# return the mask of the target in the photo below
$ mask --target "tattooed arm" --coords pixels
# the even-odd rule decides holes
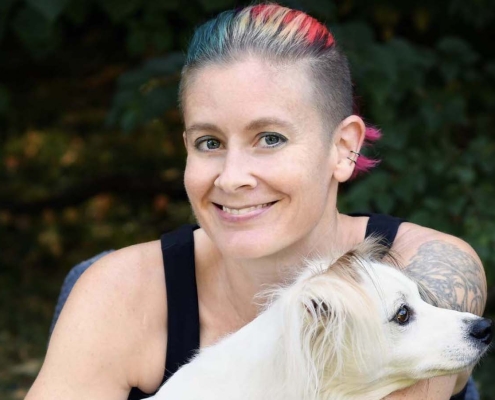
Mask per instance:
[[[465,242],[455,237],[409,223],[401,224],[396,241],[393,248],[401,257],[406,273],[426,287],[440,307],[473,313],[482,316],[486,302],[487,292],[485,274],[480,260],[472,248]],[[440,377],[421,382],[411,387],[387,396],[386,400],[405,399],[411,399],[447,400],[452,395],[463,389],[469,377],[471,371],[466,371],[457,375]]]
[[[483,268],[479,260],[473,256],[473,249],[465,251],[458,245],[439,240],[434,240],[422,244],[418,249],[416,254],[411,260],[406,269],[408,275],[424,284],[434,295],[440,307],[473,313],[482,316],[486,302],[486,283]]]

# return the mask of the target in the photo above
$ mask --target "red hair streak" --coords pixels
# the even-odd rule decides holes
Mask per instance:
[[[304,17],[299,28],[308,28],[306,38],[309,44],[312,44],[316,41],[326,37],[325,47],[331,47],[335,42],[333,35],[328,30],[325,25],[321,24],[320,22],[308,15],[298,10],[290,10],[285,16],[282,22],[282,25],[286,25],[293,21],[297,16],[303,15]],[[277,5],[265,4],[253,6],[251,12],[254,18],[255,18],[262,14],[265,19],[268,18],[278,10],[283,7]]]
[[[276,10],[276,7],[281,7],[269,4],[261,4],[253,7],[252,6],[251,13],[254,17],[258,17],[260,14],[264,14],[264,17],[267,18],[271,16]]]

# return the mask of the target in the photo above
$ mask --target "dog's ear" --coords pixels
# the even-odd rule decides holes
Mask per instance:
[[[323,319],[325,320],[331,318],[331,308],[328,303],[321,299],[316,299],[314,298],[309,301],[303,302],[308,315],[315,319],[321,320]]]

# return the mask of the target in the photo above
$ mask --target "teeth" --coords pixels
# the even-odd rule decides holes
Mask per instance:
[[[230,208],[223,206],[222,207],[223,211],[233,215],[241,215],[246,214],[255,210],[257,210],[265,207],[269,205],[271,203],[267,203],[263,204],[246,208],[238,209]]]

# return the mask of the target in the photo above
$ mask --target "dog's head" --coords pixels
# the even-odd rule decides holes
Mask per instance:
[[[391,263],[383,260],[384,255],[390,260],[387,250],[375,240],[369,240],[339,258],[329,266],[319,260],[309,264],[309,269],[313,272],[304,274],[291,289],[290,297],[292,304],[287,309],[285,332],[296,332],[288,335],[288,346],[298,346],[302,350],[289,353],[290,365],[305,365],[313,379],[311,384],[320,392],[367,392],[388,393],[411,384],[418,380],[458,372],[475,363],[486,350],[491,340],[491,321],[470,314],[435,307],[425,301],[416,284]]]

